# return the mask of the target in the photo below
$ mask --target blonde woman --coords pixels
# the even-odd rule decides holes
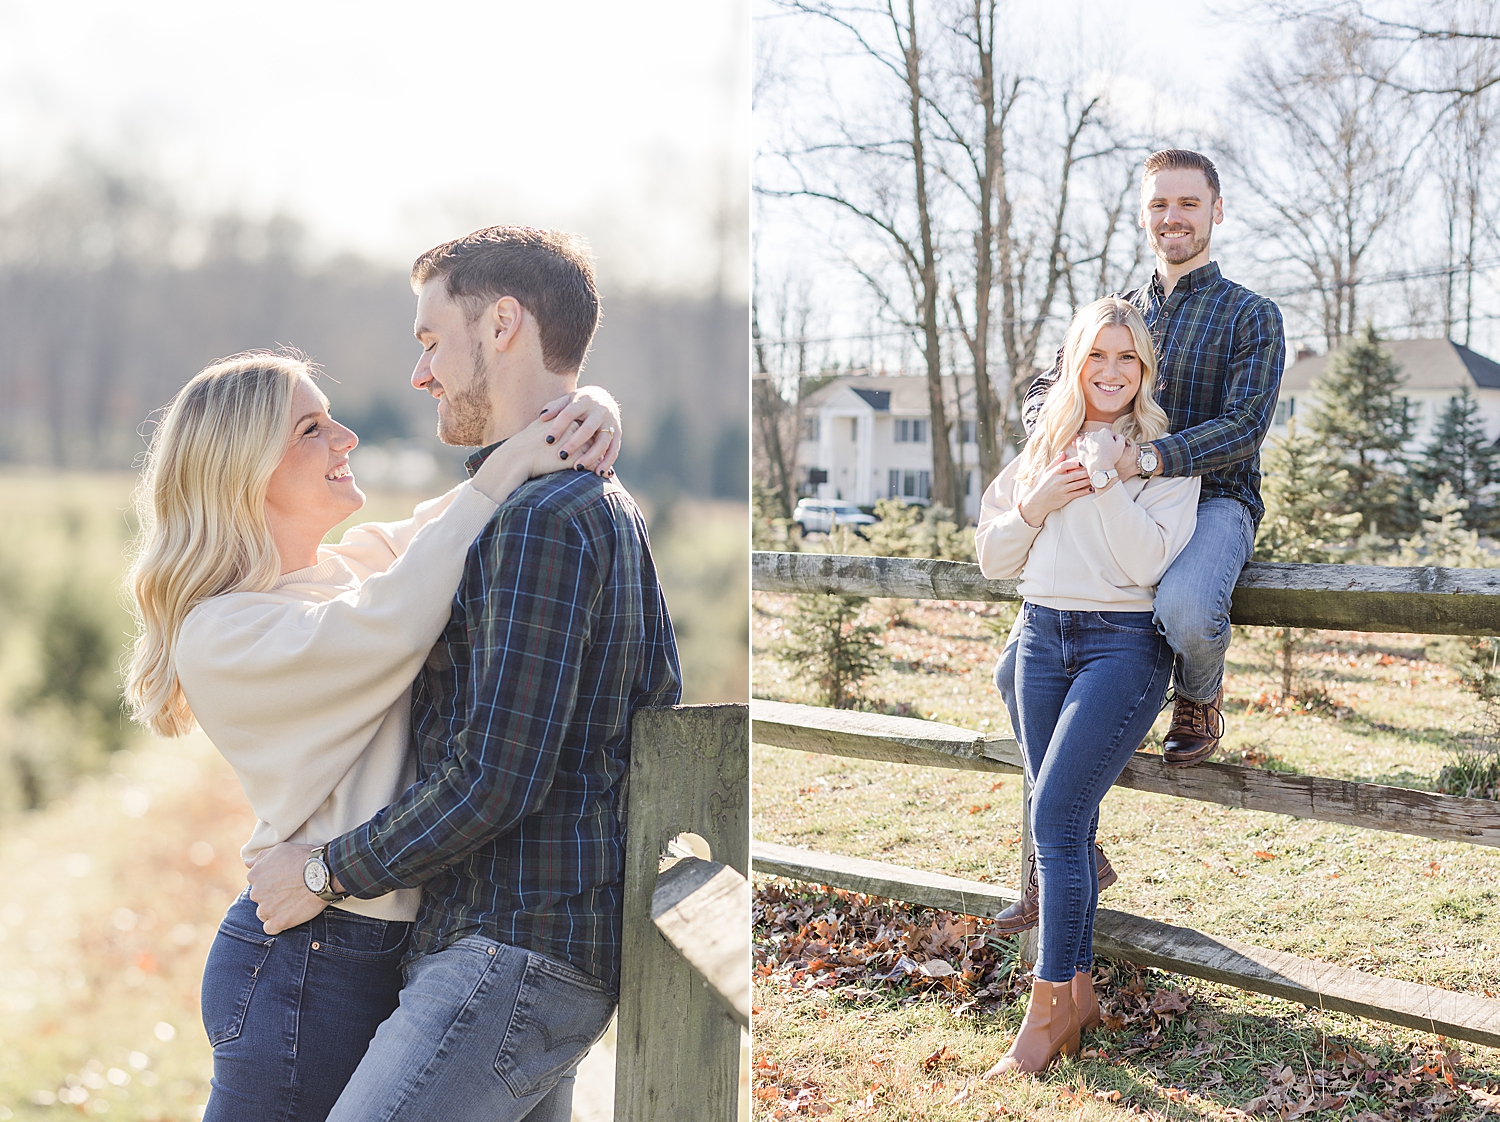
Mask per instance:
[[[1197,477],[1119,480],[1118,466],[1135,443],[1156,439],[1167,432],[1167,419],[1155,399],[1156,362],[1150,336],[1138,311],[1123,299],[1105,298],[1078,311],[1066,336],[1062,375],[1048,396],[1026,449],[995,480],[984,496],[976,537],[980,568],[989,579],[1018,577],[1023,601],[1017,657],[1018,737],[1032,790],[1031,825],[1040,890],[1040,947],[1028,1011],[1012,1047],[990,1073],[1041,1071],[1055,1055],[1077,1050],[1080,1030],[1099,1021],[1092,983],[1092,930],[1098,895],[1094,840],[1099,804],[1155,720],[1171,676],[1174,653],[1152,623],[1155,585],[1194,531],[1199,488]]]
[[[326,842],[390,804],[415,778],[409,743],[410,685],[447,620],[469,546],[510,492],[529,477],[576,465],[610,476],[619,421],[612,397],[594,388],[551,404],[541,418],[497,449],[467,482],[419,506],[405,522],[357,525],[333,546],[323,538],[365,502],[347,462],[358,437],[333,419],[307,363],[295,356],[251,352],[214,364],[195,376],[174,399],[153,440],[138,498],[142,529],[131,581],[139,624],[126,690],[137,719],[164,736],[182,735],[200,724],[233,767],[259,821],[241,853],[248,865],[279,841]],[[306,924],[268,936],[247,894],[232,904],[207,957],[201,1011],[215,1056],[207,1122],[325,1119],[378,1026],[397,1005],[402,957],[420,891],[402,888],[377,899],[343,899]]]

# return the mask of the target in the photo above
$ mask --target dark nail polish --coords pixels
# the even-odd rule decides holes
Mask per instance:
[[[555,442],[555,436],[549,434],[545,438],[546,443],[551,444]]]
[[[558,452],[561,460],[567,460],[569,455],[566,450],[562,450]]]

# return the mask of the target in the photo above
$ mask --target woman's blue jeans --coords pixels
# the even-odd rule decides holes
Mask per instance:
[[[1173,651],[1157,631],[1150,612],[1061,611],[1025,603],[1016,657],[1018,732],[1031,789],[1031,829],[1040,889],[1040,949],[1034,974],[1051,983],[1069,982],[1077,971],[1091,969],[1093,923],[1098,894],[1093,845],[1100,803],[1150,728],[1161,707],[1173,668]]]
[[[375,920],[331,907],[309,922],[274,936],[266,935],[247,894],[242,894],[230,907],[208,954],[202,985],[202,1016],[213,1049],[214,1071],[204,1122],[323,1122],[366,1051],[376,1029],[398,1005],[402,978],[400,967],[411,925],[403,922]]]

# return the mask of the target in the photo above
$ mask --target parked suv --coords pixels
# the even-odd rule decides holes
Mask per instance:
[[[827,500],[803,498],[797,504],[792,517],[804,535],[817,532],[829,533],[835,525],[849,526],[856,534],[862,534],[863,528],[877,522],[876,518],[863,512],[852,502],[840,500]]]

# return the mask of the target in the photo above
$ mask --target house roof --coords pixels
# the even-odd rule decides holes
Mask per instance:
[[[1500,364],[1448,339],[1389,340],[1383,344],[1405,375],[1405,385],[1408,389],[1455,390],[1463,387],[1500,389]],[[1315,380],[1327,367],[1330,355],[1317,355],[1298,359],[1286,371],[1282,380],[1282,392],[1295,394],[1309,390]]]
[[[846,387],[877,412],[907,415],[926,415],[929,411],[928,389],[925,375],[847,375],[836,378],[801,399],[802,409],[817,409]],[[971,375],[959,375],[956,380],[965,415],[973,410],[973,384]],[[947,385],[945,396],[952,402],[952,383],[945,377]]]

